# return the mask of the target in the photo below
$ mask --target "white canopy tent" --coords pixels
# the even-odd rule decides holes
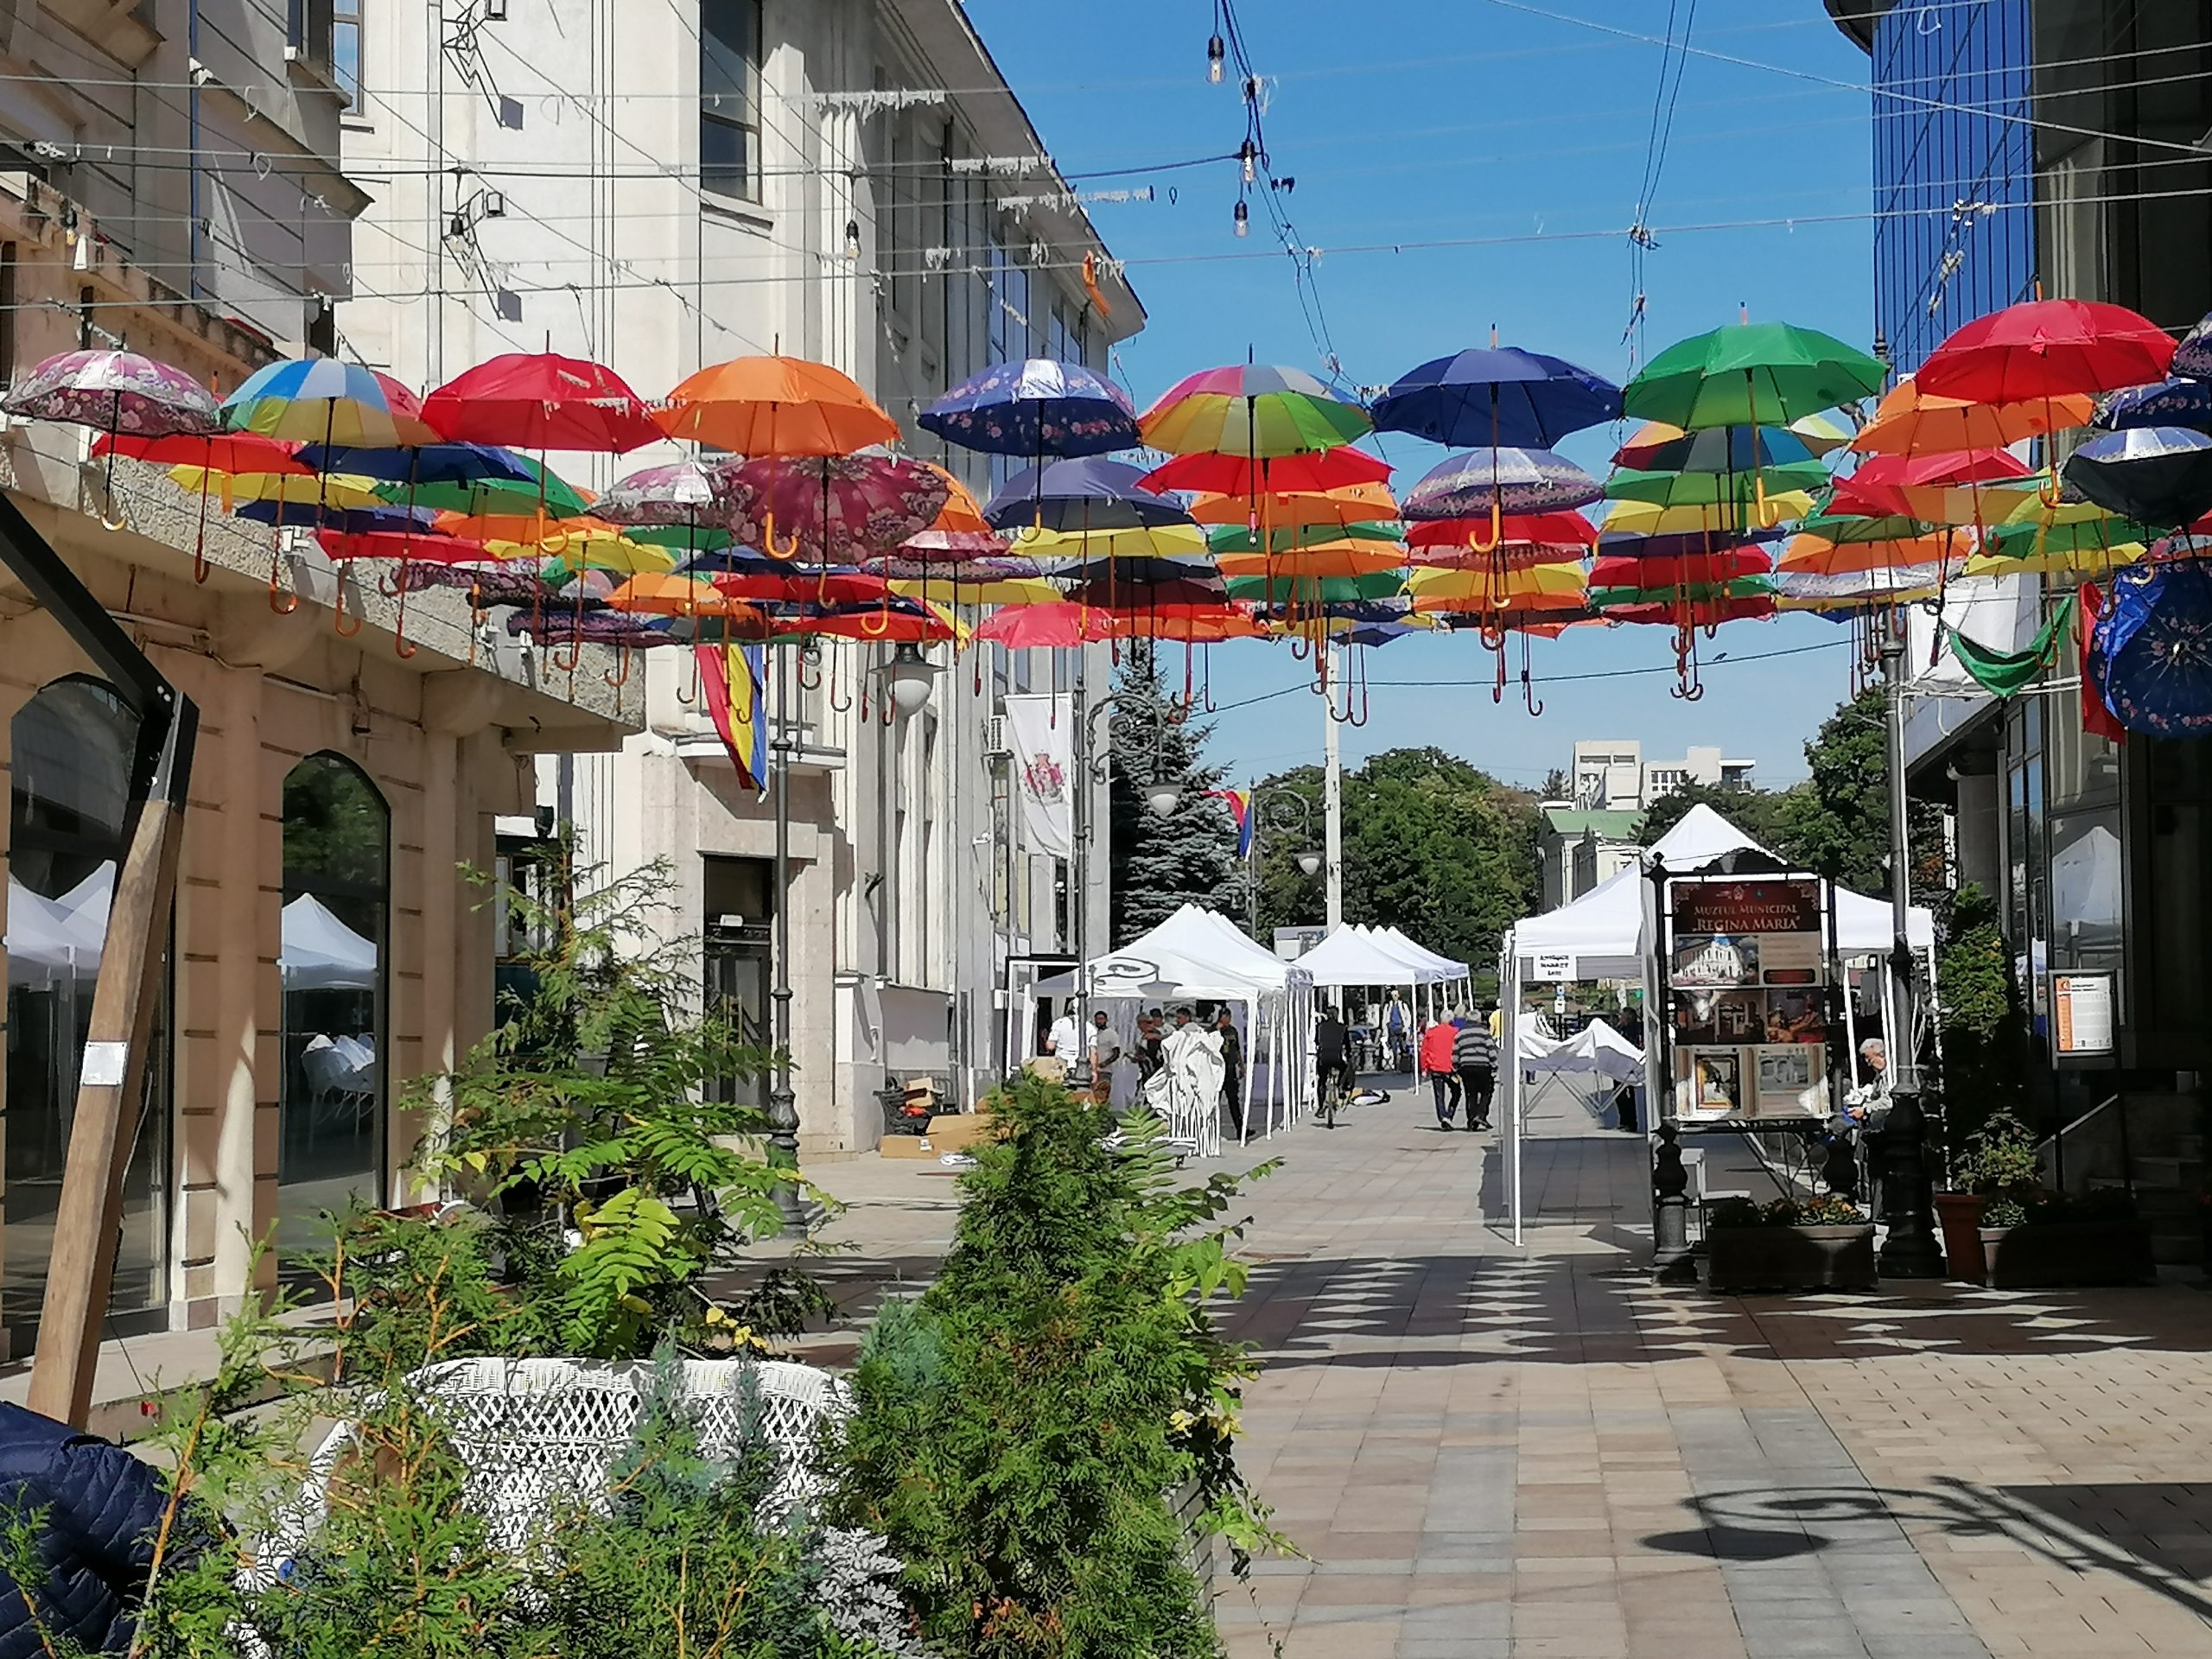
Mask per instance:
[[[1309,973],[1316,985],[1332,988],[1352,985],[1415,985],[1433,982],[1451,976],[1414,959],[1409,953],[1392,946],[1383,934],[1361,926],[1342,925],[1296,959],[1298,966]]]
[[[33,891],[11,874],[9,878],[7,923],[4,946],[9,957],[9,982],[16,985],[34,985],[61,979],[88,978],[96,976],[105,945],[105,917],[89,918],[73,910],[64,899],[48,899]]]
[[[1471,978],[1468,964],[1452,961],[1420,944],[1395,925],[1378,930],[1372,930],[1387,946],[1415,963],[1424,964],[1433,972],[1437,982]]]
[[[1657,928],[1648,870],[1655,861],[1678,873],[1703,869],[1731,852],[1749,851],[1771,857],[1754,840],[1700,802],[1639,857],[1580,899],[1548,912],[1525,918],[1509,931],[1502,949],[1500,1005],[1517,1014],[1522,985],[1532,978],[1571,981],[1636,979],[1644,990],[1645,1065],[1649,1067],[1657,1035],[1661,989],[1652,955]],[[1844,958],[1887,955],[1894,944],[1894,914],[1890,902],[1835,887],[1836,949]],[[1516,1243],[1522,1233],[1521,1068],[1516,1066],[1503,1079],[1511,1142],[1510,1199]],[[1934,984],[1935,944],[1932,912],[1915,906],[1908,912],[1908,943],[1925,956],[1929,985]],[[1897,1010],[1885,1010],[1885,1031],[1897,1030]]]
[[[312,895],[303,894],[282,906],[280,973],[285,990],[374,989],[378,972],[375,944],[349,927]]]
[[[1248,1140],[1255,1084],[1263,1057],[1283,1087],[1269,1090],[1265,1136],[1294,1125],[1308,1098],[1306,1074],[1313,1015],[1313,978],[1303,960],[1289,963],[1260,945],[1222,914],[1187,903],[1146,933],[1062,975],[1038,982],[1033,993],[1119,1001],[1176,999],[1238,1002],[1246,1009],[1243,1116]],[[1202,1139],[1202,1152],[1217,1152],[1210,1122]]]

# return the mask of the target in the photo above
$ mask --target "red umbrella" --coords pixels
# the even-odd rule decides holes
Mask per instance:
[[[1766,575],[1772,570],[1772,561],[1764,549],[1738,547],[1704,553],[1653,556],[1610,556],[1599,557],[1587,579],[1590,590],[1625,588],[1646,590],[1672,587],[1699,586],[1728,582],[1738,578]]]
[[[753,601],[830,605],[863,605],[881,602],[891,594],[885,577],[859,573],[794,570],[722,574],[712,578],[714,588],[728,598]]]
[[[529,449],[622,453],[660,440],[664,435],[650,418],[645,404],[615,372],[594,362],[549,353],[504,353],[466,371],[431,393],[422,406],[423,416],[448,439]]]
[[[92,459],[111,455],[165,466],[190,465],[209,472],[234,474],[311,475],[314,469],[297,460],[300,443],[270,439],[249,433],[181,434],[149,437],[124,433],[96,436],[90,449]]]
[[[779,558],[790,558],[803,550],[830,562],[845,561],[885,554],[931,525],[950,497],[950,476],[926,463],[877,454],[732,460],[715,469],[715,487],[722,495],[721,518],[740,542]],[[776,534],[779,522],[789,533],[781,542]]]
[[[2034,475],[2035,468],[2005,449],[1991,448],[1922,454],[1886,454],[1869,456],[1849,476],[1853,486],[1860,489],[1890,487],[1958,486],[2018,479]]]
[[[1503,516],[1500,521],[1504,539],[1516,543],[1574,544],[1587,548],[1596,544],[1598,528],[1581,514],[1569,510]],[[1466,544],[1469,537],[1479,534],[1486,543],[1492,528],[1487,517],[1480,518],[1452,518],[1412,522],[1407,527],[1406,542],[1415,548]]]
[[[1323,492],[1350,485],[1386,482],[1393,468],[1386,461],[1347,445],[1323,450],[1261,460],[1212,451],[1201,451],[1177,456],[1143,475],[1143,487],[1155,492],[1184,491],[1224,494]]]
[[[2143,385],[2164,379],[2176,341],[2150,320],[2122,306],[2062,298],[2021,302],[1969,322],[1955,331],[1923,364],[1914,379],[1923,393],[1983,404],[2001,404]]]
[[[316,537],[329,557],[337,562],[357,559],[387,559],[405,563],[453,564],[479,562],[489,556],[482,542],[431,531],[417,532],[393,531],[347,532],[325,529]]]

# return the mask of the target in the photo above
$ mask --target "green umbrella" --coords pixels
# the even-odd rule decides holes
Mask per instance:
[[[1224,579],[1229,599],[1248,602],[1306,605],[1390,597],[1403,590],[1402,573],[1393,570],[1348,577],[1240,576]]]
[[[546,518],[572,518],[588,514],[591,508],[583,495],[537,461],[510,451],[508,459],[530,474],[529,480],[490,477],[467,480],[413,483],[404,478],[378,483],[377,493],[394,502],[478,516],[525,515],[540,512]]]
[[[1624,390],[1624,410],[1629,417],[1666,422],[1688,430],[1721,426],[1783,423],[1878,394],[1888,378],[1887,365],[1827,334],[1783,323],[1741,323],[1684,340],[1659,354]]]
[[[1284,553],[1325,543],[1349,541],[1389,545],[1402,540],[1402,526],[1395,522],[1364,522],[1339,525],[1335,524],[1274,527],[1266,537],[1266,552]],[[1210,549],[1214,554],[1248,554],[1262,550],[1262,539],[1244,524],[1211,526],[1206,533]]]
[[[1902,515],[1870,516],[1817,511],[1800,522],[1799,531],[1836,545],[1912,540],[1939,532],[1946,527]]]
[[[1694,602],[1717,599],[1751,598],[1776,593],[1773,579],[1763,576],[1749,576],[1718,582],[1689,582],[1638,587],[1618,586],[1591,589],[1588,603],[1594,611],[1680,601]]]
[[[1826,482],[1829,475],[1823,462],[1810,460],[1732,473],[1617,469],[1605,481],[1605,493],[1609,499],[1644,502],[1661,506],[1696,506],[1747,503],[1768,492],[1778,493],[1815,488]]]

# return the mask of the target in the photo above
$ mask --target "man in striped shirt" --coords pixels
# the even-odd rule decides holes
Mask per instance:
[[[1479,1015],[1462,1021],[1453,1045],[1452,1062],[1459,1075],[1465,1098],[1470,1131],[1491,1128],[1490,1115],[1496,1086],[1497,1044],[1492,1040],[1485,1008]]]

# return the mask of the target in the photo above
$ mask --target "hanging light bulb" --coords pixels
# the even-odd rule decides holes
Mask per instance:
[[[1249,184],[1255,181],[1257,155],[1256,146],[1249,137],[1242,144],[1239,153],[1243,181]]]
[[[1224,79],[1225,55],[1225,42],[1218,33],[1210,37],[1207,47],[1208,69],[1208,81],[1212,84],[1220,84]]]
[[[1241,198],[1236,204],[1234,211],[1234,222],[1235,234],[1241,238],[1249,236],[1249,213],[1247,204]]]
[[[858,262],[861,254],[861,232],[857,219],[849,219],[845,227],[844,237],[844,257],[848,262]]]

